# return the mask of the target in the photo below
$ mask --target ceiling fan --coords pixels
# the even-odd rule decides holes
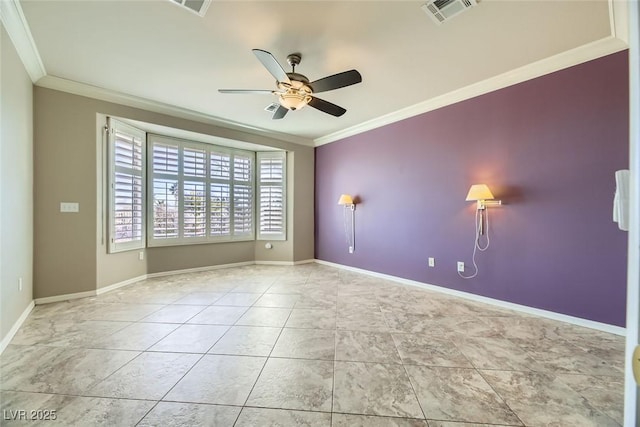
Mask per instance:
[[[294,53],[287,56],[287,62],[293,68],[291,73],[286,72],[271,53],[260,49],[253,49],[252,51],[264,66],[276,79],[277,90],[218,89],[220,93],[243,94],[275,94],[278,98],[279,104],[273,115],[272,119],[282,119],[288,112],[300,109],[307,105],[326,113],[337,117],[341,116],[346,112],[344,108],[314,96],[315,93],[325,92],[359,83],[363,80],[358,70],[351,70],[329,76],[310,82],[306,76],[295,72],[295,67],[301,62],[301,54]]]

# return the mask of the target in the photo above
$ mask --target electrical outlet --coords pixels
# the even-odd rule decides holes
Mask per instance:
[[[353,246],[349,246],[349,252],[350,254],[354,253],[354,248]]]
[[[464,272],[465,270],[464,262],[457,262],[457,271],[460,272]]]
[[[19,291],[22,291],[23,289],[23,279],[21,276],[18,281],[19,285]]]
[[[430,267],[434,267],[435,265],[435,259],[433,257],[429,257],[428,260],[428,266]]]

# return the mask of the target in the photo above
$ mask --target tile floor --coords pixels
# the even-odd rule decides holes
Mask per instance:
[[[52,415],[45,411],[55,411],[56,420],[45,425],[170,426],[394,426],[401,427],[540,426],[618,426],[622,424],[624,338],[539,318],[320,265],[310,264],[292,267],[253,266],[151,279],[98,297],[37,306],[0,358],[2,426],[33,424],[11,418]]]

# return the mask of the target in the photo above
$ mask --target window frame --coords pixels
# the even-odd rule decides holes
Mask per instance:
[[[107,180],[108,184],[108,232],[107,249],[108,253],[115,253],[146,248],[147,213],[146,204],[146,186],[147,182],[146,167],[146,132],[142,130],[116,119],[109,117],[107,119],[108,153],[107,166],[109,171]],[[116,242],[116,175],[118,172],[128,174],[132,176],[139,177],[141,182],[140,198],[141,222],[141,234],[139,238],[124,242]],[[118,166],[116,162],[116,136],[119,131],[121,132],[140,139],[141,155],[141,165],[139,170],[122,166]]]

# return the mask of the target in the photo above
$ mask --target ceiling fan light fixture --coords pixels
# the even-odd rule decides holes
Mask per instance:
[[[281,90],[285,90],[285,92],[278,94],[279,103],[284,107],[292,111],[301,109],[311,101],[312,97],[312,92],[308,86],[305,83],[292,80],[290,85],[284,85],[280,84],[278,85]]]

